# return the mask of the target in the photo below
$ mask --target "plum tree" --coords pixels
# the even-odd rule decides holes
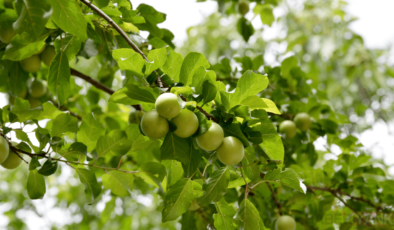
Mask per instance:
[[[301,131],[305,131],[309,129],[310,128],[312,123],[311,120],[310,116],[306,113],[298,113],[294,118],[294,123],[296,124],[297,128],[301,130]]]
[[[289,120],[286,120],[282,122],[279,127],[279,132],[283,134],[286,139],[290,139],[294,137],[296,133],[296,126],[294,122]]]
[[[56,55],[56,52],[54,47],[52,46],[47,46],[43,52],[42,52],[40,56],[42,61],[46,66],[50,66],[50,64]]]
[[[25,71],[33,73],[39,70],[41,65],[41,60],[39,56],[40,55],[34,55],[32,56],[27,58],[20,61],[20,63],[22,67]]]
[[[13,29],[12,24],[13,23],[2,23],[0,27],[0,41],[6,44],[9,44],[14,36],[16,35],[16,31]]]
[[[4,137],[0,136],[0,164],[4,162],[7,158],[9,154],[9,146],[7,142]]]
[[[141,120],[141,129],[143,133],[147,136],[152,139],[159,139],[165,137],[169,129],[169,125],[166,119],[160,116],[156,110],[152,110],[146,113],[145,113]]]
[[[47,93],[47,89],[46,82],[40,79],[35,79],[31,84],[29,90],[30,97],[31,96],[35,98],[39,98],[43,96],[43,95]]]
[[[208,131],[201,135],[196,138],[197,143],[200,148],[206,151],[211,151],[215,150],[222,144],[224,137],[224,133],[222,127],[218,124],[214,122],[212,122],[212,124]]]
[[[200,207],[198,204],[196,199],[193,199],[192,203],[191,204],[188,209],[190,211],[195,211],[199,209]]]
[[[223,164],[228,165],[234,165],[239,163],[243,159],[244,153],[244,147],[242,143],[238,138],[231,136],[224,138],[222,143],[218,149],[217,150],[217,154],[218,158]]]
[[[18,167],[21,164],[22,160],[14,151],[10,150],[9,149],[9,154],[5,161],[1,163],[2,166],[7,169],[14,169]],[[16,145],[16,143],[13,143],[11,144]]]
[[[239,2],[238,8],[239,12],[243,15],[246,15],[249,11],[249,4],[245,2],[241,2],[240,4]]]
[[[144,111],[134,111],[129,114],[129,123],[132,124],[140,124],[142,118],[145,113]]]
[[[171,93],[162,93],[157,99],[155,103],[155,108],[160,115],[161,116],[168,119],[171,119],[175,117],[180,113],[181,109],[180,104],[179,106],[178,98],[175,94]]]
[[[282,216],[281,216],[277,219],[276,224],[275,226],[276,230],[295,230],[296,228],[296,223],[292,216],[284,215]]]
[[[35,108],[41,105],[40,99],[39,101],[37,98],[35,98],[30,96],[26,99],[28,100],[30,104],[30,108],[33,109],[31,108]]]
[[[199,123],[197,116],[191,111],[187,109],[182,109],[179,114],[171,120],[177,127],[177,128],[174,132],[174,134],[180,137],[185,138],[189,137],[195,133],[198,129]]]

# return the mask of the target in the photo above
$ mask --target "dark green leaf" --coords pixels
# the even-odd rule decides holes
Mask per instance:
[[[254,29],[252,25],[248,20],[243,17],[241,18],[240,18],[237,24],[237,29],[238,31],[242,36],[247,43],[249,39],[254,33]]]
[[[191,203],[193,199],[193,187],[192,180],[184,178],[180,180],[173,186],[169,190],[166,194],[164,201],[164,207],[162,213],[162,221],[165,222],[177,219],[181,215],[186,212]]]
[[[213,215],[214,221],[214,225],[217,230],[236,230],[236,228],[234,224],[234,220],[233,218],[236,212],[234,208],[226,202],[224,198],[222,198],[219,202],[215,203],[215,208],[216,206],[217,213]]]
[[[264,224],[260,217],[259,211],[256,208],[253,204],[253,203],[246,199],[242,201],[238,210],[235,217],[239,222],[240,229],[249,230],[265,230]]]
[[[61,52],[56,54],[55,58],[51,61],[48,79],[48,87],[51,92],[56,96],[61,104],[65,103],[68,99],[70,91],[70,75],[71,77],[69,63],[66,53]]]
[[[79,175],[80,180],[83,185],[84,183],[85,189],[85,193],[91,200],[90,204],[93,203],[96,198],[100,195],[101,191],[101,187],[100,185],[97,181],[96,176],[93,172],[86,169],[80,168],[75,168],[75,169]]]
[[[172,132],[168,132],[166,136],[160,149],[161,155],[161,159],[164,160],[178,160],[182,162],[184,164],[188,164],[189,160],[189,151],[191,143],[191,142],[190,138],[181,138],[177,136],[173,133]]]
[[[96,147],[97,141],[99,137],[105,134],[105,130],[102,126],[95,118],[93,114],[89,114],[85,115],[77,133],[77,140],[83,143],[87,146],[87,151],[91,151]]]
[[[60,137],[64,134],[70,132],[77,132],[78,130],[78,120],[77,118],[66,113],[62,113],[55,118],[53,122],[52,132],[52,136],[55,136]]]
[[[29,174],[27,182],[27,190],[28,194],[31,199],[42,199],[44,196],[46,192],[46,189],[45,180],[43,176],[36,171],[38,170],[33,170],[29,172]]]
[[[123,172],[117,171],[116,172],[115,170],[103,175],[102,180],[104,188],[109,189],[110,189],[112,193],[118,196],[129,196],[130,194],[129,190],[130,190],[133,184],[134,180],[134,178],[132,174],[128,174]]]
[[[197,201],[200,206],[206,206],[214,202],[217,202],[222,198],[226,191],[230,180],[230,173],[228,167],[224,167],[220,169],[219,169],[214,172],[210,176],[206,181],[203,186],[204,193],[201,197],[197,198]]]
[[[57,161],[52,162],[51,158],[50,160],[49,158],[38,171],[41,175],[48,176],[49,176],[55,173],[57,169],[58,166]]]
[[[191,53],[187,54],[182,64],[182,66],[180,72],[180,82],[184,84],[184,86],[187,86],[192,83],[192,77],[194,73],[198,68],[198,67],[202,66],[205,68],[209,68],[209,63],[206,59],[203,54],[194,52],[189,52]]]

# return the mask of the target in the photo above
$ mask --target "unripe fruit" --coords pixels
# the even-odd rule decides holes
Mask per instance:
[[[190,211],[195,211],[199,209],[200,207],[197,203],[196,199],[194,199],[188,209]]]
[[[283,134],[286,139],[290,139],[294,137],[296,133],[296,126],[294,122],[289,120],[286,120],[282,122],[279,127],[279,132]]]
[[[296,223],[294,219],[290,216],[286,215],[282,216],[281,216],[277,219],[276,224],[275,226],[276,230],[295,230],[296,228]]]
[[[196,138],[197,143],[200,148],[206,151],[212,151],[217,149],[222,144],[224,137],[224,133],[222,128],[219,124],[212,122],[212,124],[208,131],[201,135]]]
[[[242,15],[246,15],[249,11],[249,4],[245,2],[240,2],[242,3],[239,3],[238,9],[239,11]]]
[[[306,113],[300,113],[296,115],[294,119],[294,123],[296,124],[297,128],[298,128],[302,131],[304,131],[308,130],[311,126],[312,123],[311,120],[310,116]]]
[[[198,130],[199,122],[197,116],[191,111],[187,109],[182,109],[179,114],[171,120],[177,127],[177,128],[174,132],[174,134],[182,138],[186,138],[191,136],[192,135]]]
[[[9,154],[9,147],[8,143],[5,139],[4,137],[0,136],[0,164],[4,162],[7,158]]]
[[[171,119],[177,116],[180,112],[181,108],[179,104],[178,99],[176,95],[172,93],[162,93],[157,99],[155,103],[155,108],[160,115],[161,116],[168,119]]]
[[[132,124],[138,124],[140,123],[142,118],[145,113],[144,111],[134,111],[129,114],[129,123]]]
[[[35,98],[39,98],[46,94],[47,93],[47,89],[46,82],[40,79],[36,79],[31,83],[29,91],[30,96],[34,97]]]
[[[22,67],[25,71],[33,73],[39,70],[41,65],[41,60],[39,56],[38,55],[34,55],[30,57],[22,60],[21,59],[20,63]]]
[[[28,100],[30,104],[30,108],[32,109],[37,107],[41,105],[41,104],[40,100],[37,99],[29,96],[28,99]]]
[[[1,164],[4,168],[9,169],[14,169],[20,165],[22,161],[22,159],[14,152],[10,150],[7,159]]]
[[[0,32],[0,41],[6,44],[9,44],[14,36],[16,35],[16,31],[13,28],[12,23],[4,23],[1,25]]]
[[[234,165],[240,163],[244,156],[244,147],[241,141],[235,137],[230,136],[223,139],[223,142],[217,150],[217,154],[218,158],[223,164],[228,165]]]
[[[56,52],[54,47],[52,46],[47,46],[43,52],[42,51],[41,56],[40,54],[42,62],[47,66],[51,66],[50,65],[52,61],[56,55]]]
[[[158,114],[156,110],[152,110],[148,112],[142,117],[141,124],[141,128],[144,134],[152,139],[159,139],[165,137],[169,129],[169,125],[166,119],[162,117]]]

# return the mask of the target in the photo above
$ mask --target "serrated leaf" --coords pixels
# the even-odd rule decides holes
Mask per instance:
[[[8,59],[14,61],[19,61],[27,58],[30,57],[40,51],[45,45],[45,41],[49,35],[51,33],[47,32],[43,34],[34,42],[31,42],[23,37],[19,34],[15,35],[15,36],[11,41],[11,43],[7,46],[6,50],[2,59]]]
[[[193,187],[192,180],[184,178],[180,180],[173,186],[169,190],[166,194],[164,201],[164,207],[162,213],[162,221],[165,222],[177,219],[181,215],[186,212],[191,203],[193,199]]]
[[[260,217],[259,211],[256,208],[253,204],[253,203],[246,199],[242,201],[238,210],[235,217],[240,223],[239,224],[239,229],[246,230],[265,230],[264,224]]]
[[[173,133],[172,132],[168,132],[166,136],[160,149],[161,155],[161,159],[164,160],[178,160],[184,164],[187,164],[189,161],[189,148],[191,144],[190,138],[181,138],[177,136]]]
[[[33,170],[29,172],[29,175],[27,181],[27,190],[28,194],[31,199],[42,199],[46,192],[46,189],[45,180],[43,176],[36,171],[38,170]]]
[[[56,171],[58,166],[57,161],[52,162],[51,158],[50,160],[49,158],[38,171],[41,175],[48,176],[54,174]]]
[[[168,184],[169,187],[175,184],[183,175],[183,169],[181,163],[175,160],[166,160],[162,161],[162,163],[166,168],[167,172]]]
[[[55,136],[60,137],[64,134],[70,132],[77,132],[78,130],[78,120],[77,118],[66,113],[63,113],[59,115],[54,119],[52,127],[52,136]]]
[[[70,91],[70,76],[71,78],[69,63],[66,53],[62,52],[56,54],[55,58],[51,61],[48,79],[48,87],[52,94],[56,96],[61,104],[65,103],[68,99]]]
[[[102,180],[104,188],[109,189],[110,189],[113,194],[123,197],[124,196],[129,196],[130,194],[129,190],[130,190],[133,184],[134,180],[134,178],[132,174],[128,174],[123,172],[113,170],[113,171],[103,175]]]
[[[234,208],[226,202],[224,198],[222,198],[219,202],[215,203],[215,208],[216,206],[217,213],[213,215],[214,221],[214,225],[217,230],[236,230],[236,228],[234,224],[234,220],[233,218],[236,212]]]
[[[200,150],[194,148],[192,143],[191,145],[190,143],[188,154],[189,155],[188,157],[189,159],[187,164],[182,164],[183,168],[183,172],[184,171],[187,178],[190,178],[196,171],[199,165],[202,158],[203,154]]]
[[[209,68],[209,63],[203,54],[195,52],[191,52],[186,55],[186,56],[182,64],[182,66],[180,72],[180,82],[187,86],[192,82],[192,78],[194,73],[198,68],[198,67],[202,66],[205,68]]]
[[[163,180],[166,174],[167,174],[166,169],[161,163],[155,162],[148,162],[144,164],[138,169],[138,173],[135,173],[135,175],[140,177],[147,183],[153,185],[157,187],[160,187]]]
[[[56,24],[58,26],[63,30],[79,37],[84,42],[87,38],[87,22],[77,1],[61,0],[50,0],[53,11],[52,15],[52,19]]]
[[[145,75],[147,76],[153,72],[155,70],[162,67],[165,63],[167,59],[167,50],[164,46],[164,48],[156,49],[149,52],[147,58],[149,61],[150,62],[145,62],[146,69],[145,70]]]
[[[99,122],[94,118],[93,114],[89,114],[85,115],[77,133],[77,140],[83,143],[87,146],[87,151],[92,151],[96,146],[97,142],[100,137],[101,136],[105,134],[105,130]]]
[[[95,173],[86,169],[79,168],[75,168],[79,176],[81,183],[84,184],[85,188],[84,192],[91,200],[92,201],[88,204],[92,204],[96,198],[100,195],[101,191],[101,187],[97,180]]]
[[[125,132],[121,130],[113,130],[105,136],[101,136],[98,140],[96,146],[97,158],[101,157],[105,157],[107,154],[112,153],[118,156],[124,155],[125,154],[130,150],[131,146],[131,144],[127,138],[127,136]]]
[[[296,190],[303,193],[306,193],[306,187],[301,181],[297,173],[291,168],[286,168],[284,171],[280,172],[280,169],[276,169],[272,171],[269,171],[264,178],[264,180],[277,182],[281,182],[280,183]]]
[[[162,70],[165,74],[167,74],[173,81],[178,82],[179,82],[179,76],[181,69],[181,68],[183,61],[183,56],[173,51],[170,51],[165,64],[163,65]]]
[[[227,190],[228,185],[230,180],[230,173],[228,167],[224,167],[215,171],[214,171],[206,181],[203,186],[204,193],[201,197],[197,198],[197,201],[200,206],[206,206],[214,202],[218,202],[223,196]]]
[[[136,53],[135,51],[131,49],[122,48],[120,49],[114,50],[112,54],[114,58],[118,63],[120,69],[123,70],[129,70],[133,73],[139,76],[143,76],[142,69],[145,63],[145,61],[140,54]]]

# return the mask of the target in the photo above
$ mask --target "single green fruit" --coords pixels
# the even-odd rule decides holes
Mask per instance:
[[[282,122],[279,127],[279,132],[283,134],[285,139],[290,139],[294,137],[296,133],[296,126],[294,122],[289,120],[286,120]]]
[[[177,127],[177,128],[174,132],[174,134],[182,138],[186,138],[192,136],[197,131],[199,126],[199,122],[197,116],[191,111],[187,109],[182,109],[179,114],[171,120]]]
[[[296,115],[294,119],[294,123],[296,124],[297,128],[298,128],[302,131],[306,131],[306,130],[310,129],[310,128],[312,124],[310,116],[306,113],[300,113]]]
[[[223,164],[228,165],[235,165],[239,163],[243,159],[244,155],[244,147],[241,141],[235,137],[230,136],[223,139],[223,142],[217,150],[217,154],[218,158]]]
[[[45,43],[44,45],[39,51],[35,53],[36,55],[40,54],[45,50],[46,46]]]
[[[25,71],[33,73],[39,70],[41,65],[41,60],[39,56],[38,55],[34,55],[30,57],[22,60],[21,59],[20,63],[22,67]]]
[[[214,122],[212,122],[212,124],[208,131],[201,135],[196,138],[197,143],[200,148],[206,151],[212,151],[217,149],[222,144],[224,137],[224,133],[222,127],[218,124]]]
[[[176,95],[172,93],[162,93],[157,99],[155,103],[155,108],[160,115],[161,116],[168,119],[171,119],[175,117],[180,113],[181,109],[180,105],[179,104],[178,99]]]
[[[32,109],[37,107],[41,105],[41,101],[36,98],[32,97],[30,97],[29,95],[28,100],[30,104],[30,108]]]
[[[9,44],[14,36],[16,35],[16,31],[13,28],[12,23],[2,23],[0,29],[0,41],[6,44]]]
[[[39,98],[46,94],[47,92],[47,87],[46,82],[40,79],[36,79],[31,83],[29,91],[30,96],[34,97],[35,98]]]
[[[40,56],[41,56],[41,59],[44,64],[49,67],[52,61],[56,55],[56,52],[54,47],[52,46],[47,46],[43,52],[42,52]]]
[[[199,209],[200,207],[197,203],[196,199],[194,199],[188,209],[190,211],[195,211]]]
[[[242,15],[246,15],[249,11],[249,4],[245,2],[240,2],[242,3],[239,3],[238,9],[239,11]]]
[[[4,168],[9,169],[14,169],[18,167],[21,164],[22,160],[15,152],[10,150],[9,154],[6,160],[1,164]]]
[[[4,137],[2,136],[0,136],[0,164],[2,164],[7,158],[9,154],[9,147],[8,143]]]
[[[146,113],[145,113],[141,120],[141,128],[144,134],[150,138],[153,139],[159,139],[165,137],[169,129],[169,125],[166,119],[162,117],[158,114],[156,110],[152,110]]]
[[[129,114],[129,123],[132,124],[140,124],[142,118],[145,113],[144,111],[134,111]]]
[[[290,216],[286,215],[282,215],[284,216],[281,216],[277,219],[276,224],[275,226],[276,230],[295,230],[296,228],[296,223],[294,219]]]

